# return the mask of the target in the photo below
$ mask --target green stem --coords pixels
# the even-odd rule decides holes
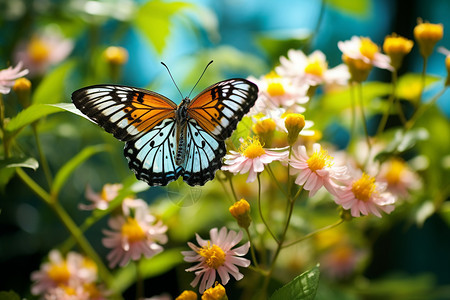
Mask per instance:
[[[96,263],[99,273],[100,278],[105,282],[107,286],[111,287],[111,285],[113,278],[101,259],[86,239],[81,231],[56,199],[52,199],[51,195],[43,189],[30,177],[21,168],[17,168],[16,173],[29,188],[46,203],[51,207],[75,240],[84,253]]]
[[[261,205],[261,185],[260,174],[259,172],[257,176],[258,182],[258,193],[257,198],[259,214],[261,219],[265,226],[267,230],[275,241],[278,243],[280,243],[279,242],[277,238],[272,231],[268,225],[263,215]]]
[[[33,132],[35,139],[40,160],[49,188],[52,186],[52,177],[48,162],[42,150],[40,139],[40,138],[37,131],[37,123],[33,123],[32,126]]]
[[[250,243],[250,250],[253,262],[256,268],[259,268],[259,265],[257,261],[256,254],[254,249],[254,245],[255,245],[252,240],[252,238],[249,231],[248,227],[246,228],[244,228],[248,237],[248,239]]]
[[[286,244],[282,245],[282,248],[286,248],[303,241],[317,234],[331,229],[343,223],[344,221],[345,220],[341,219],[336,222],[332,224],[326,226],[310,233],[297,240],[290,242]]]
[[[349,144],[351,144],[352,140],[355,135],[356,127],[356,105],[355,96],[354,85],[352,81],[350,81],[349,84],[350,96],[351,108],[350,133],[350,137]]]
[[[141,270],[140,269],[140,260],[136,261],[135,260],[136,276],[136,300],[144,299],[144,281]]]
[[[280,183],[273,172],[273,171],[268,164],[267,166],[266,164],[266,168],[270,176],[277,186],[280,191],[287,197],[288,195],[284,190]]]
[[[423,113],[436,103],[437,100],[443,95],[446,90],[447,86],[443,86],[445,87],[438,93],[429,101],[426,103],[422,105],[415,111],[413,115],[408,121],[405,125],[405,129],[406,131],[412,128],[417,120],[418,120]]]
[[[380,135],[384,130],[389,116],[390,111],[396,99],[396,94],[397,74],[397,70],[392,71],[392,83],[391,81],[392,87],[392,91],[389,97],[388,101],[388,105],[385,112],[384,113],[378,127],[376,135]],[[400,111],[399,114],[400,116]]]
[[[368,130],[367,123],[364,110],[363,95],[362,88],[362,84],[360,83],[358,83],[358,96],[360,104],[360,108],[362,121],[364,130],[369,153],[370,155],[371,147],[370,138]]]

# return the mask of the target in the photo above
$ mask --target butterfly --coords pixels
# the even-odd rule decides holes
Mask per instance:
[[[151,186],[164,186],[180,177],[190,186],[203,185],[215,177],[215,173],[222,165],[222,159],[226,153],[224,140],[231,136],[238,123],[254,104],[258,96],[258,87],[253,83],[243,78],[234,78],[215,83],[192,99],[185,97],[178,106],[167,97],[149,90],[120,85],[95,85],[82,88],[72,93],[72,101],[81,112],[118,139],[125,142],[124,153],[130,169],[135,173],[136,177]]]

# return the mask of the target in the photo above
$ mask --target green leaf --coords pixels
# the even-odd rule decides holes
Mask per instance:
[[[418,141],[428,140],[430,135],[428,131],[424,128],[419,128],[410,130],[405,133],[402,129],[397,130],[394,135],[389,144],[385,147],[383,151],[379,152],[374,158],[382,163],[391,157],[402,153],[412,148],[416,145]]]
[[[320,272],[318,266],[317,266],[312,269],[303,273],[295,278],[290,282],[273,293],[269,300],[283,300],[287,299],[294,300],[298,299],[299,300],[314,299],[316,294],[319,282]]]
[[[0,191],[3,192],[5,191],[5,188],[8,183],[14,175],[15,173],[15,169],[13,168],[0,168]]]
[[[415,102],[420,99],[420,93],[422,86],[422,75],[418,73],[407,73],[399,78],[396,90],[396,95],[399,99],[403,99]],[[425,80],[425,86],[424,91],[429,90],[435,84],[443,78],[431,75],[426,75]]]
[[[0,300],[19,300],[21,299],[19,295],[16,292],[12,291],[0,291]]]
[[[34,104],[23,110],[10,120],[7,124],[5,128],[8,132],[12,133],[16,133],[26,126],[40,119],[41,118],[51,114],[63,111],[63,109],[59,107],[42,104]]]
[[[30,168],[34,170],[38,169],[39,164],[36,159],[32,158],[8,158],[10,159],[2,160],[0,162],[0,169],[7,168],[12,168],[19,167]]]
[[[327,0],[326,2],[327,4],[344,13],[346,13],[354,15],[363,17],[367,15],[371,10],[371,1],[367,0],[350,1],[346,0]]]
[[[77,167],[93,155],[102,152],[109,150],[107,145],[96,145],[94,146],[86,147],[80,152],[70,160],[60,169],[56,175],[51,189],[51,193],[53,196],[57,196],[64,183],[66,182],[70,175],[74,172]]]
[[[33,95],[32,102],[34,104],[46,104],[62,102],[66,98],[64,93],[64,89],[65,85],[64,82],[66,78],[70,71],[74,68],[75,64],[75,60],[69,60],[59,66],[52,71],[49,75],[45,76],[41,83],[37,87]]]
[[[177,265],[183,262],[183,258],[180,252],[184,249],[176,248],[174,249],[167,249],[153,257],[149,259],[143,259],[137,263],[143,278],[155,277],[164,273],[168,271]],[[124,291],[134,283],[136,276],[136,264],[130,264],[125,267],[120,269],[115,273],[114,280],[113,285],[118,292]]]
[[[171,17],[183,9],[191,6],[191,4],[180,2],[163,2],[159,0],[149,1],[140,7],[134,20],[135,25],[144,35],[147,39],[155,48],[158,54],[161,54],[166,44],[166,39],[170,33]]]

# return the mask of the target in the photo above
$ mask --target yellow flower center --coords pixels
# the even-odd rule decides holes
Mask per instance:
[[[375,178],[365,173],[364,172],[360,179],[357,180],[352,183],[352,191],[355,197],[359,200],[364,201],[368,201],[374,192],[375,190]]]
[[[307,161],[310,170],[314,172],[317,170],[323,169],[324,167],[328,167],[332,166],[333,162],[332,161],[333,157],[329,156],[326,150],[321,149],[320,151],[315,151]]]
[[[361,38],[361,40],[360,51],[362,55],[370,59],[371,60],[373,60],[375,55],[379,51],[378,46],[374,43],[368,38]]]
[[[257,138],[251,139],[253,138],[249,138],[248,141],[246,141],[241,144],[240,151],[242,154],[248,158],[253,159],[261,156],[266,153],[261,144]]]
[[[144,240],[145,236],[146,236],[145,233],[141,227],[138,223],[136,219],[129,217],[128,218],[126,222],[123,226],[122,225],[121,232],[122,236],[126,237],[130,243],[136,242]]]
[[[308,74],[314,75],[320,77],[323,75],[324,69],[326,69],[326,65],[325,67],[318,59],[314,59],[314,60],[309,61],[306,67],[305,68],[304,72]]]
[[[60,264],[55,264],[51,266],[47,272],[49,278],[51,278],[58,285],[67,283],[69,280],[71,275],[66,263],[64,262]]]
[[[213,244],[212,247],[208,241],[208,245],[207,245],[203,247],[198,250],[198,254],[205,258],[205,262],[210,268],[217,269],[225,263],[225,259],[226,255],[222,249],[218,246]]]
[[[395,159],[390,163],[390,167],[388,171],[385,176],[386,180],[389,185],[395,185],[399,183],[401,178],[401,176],[406,167],[405,168],[405,163],[399,159]]]
[[[281,80],[281,77],[273,71],[268,74],[265,77],[268,83],[267,89],[267,93],[271,96],[281,96],[285,94],[285,89]]]
[[[47,60],[50,54],[50,50],[48,46],[39,38],[35,37],[33,37],[30,42],[28,46],[28,52],[30,57],[32,61],[39,63],[41,63]]]

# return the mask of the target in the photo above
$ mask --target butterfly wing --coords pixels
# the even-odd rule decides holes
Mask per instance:
[[[77,90],[72,95],[72,101],[76,107],[91,119],[110,133],[120,140],[125,141],[133,140],[151,130],[165,119],[170,118],[175,118],[176,104],[169,99],[157,93],[146,90],[126,86],[112,85],[94,85]]]
[[[189,117],[193,118],[197,121],[198,125],[217,139],[224,140],[230,136],[243,116],[247,113],[254,104],[258,96],[258,87],[253,83],[245,79],[235,78],[219,82],[207,88],[203,91],[190,102],[188,109],[188,113]]]
[[[192,186],[199,185],[204,185],[209,180],[213,179],[217,170],[222,166],[222,157],[226,154],[225,142],[217,139],[199,125],[195,119],[190,119],[187,124],[186,136],[187,142],[185,153],[185,157],[183,165],[184,172],[183,179],[186,183]]]
[[[72,100],[76,107],[108,132],[112,133],[115,137],[126,142],[124,152],[131,170],[135,173],[137,178],[146,182],[151,186],[160,185],[165,185],[169,182],[178,178],[183,172],[183,168],[175,164],[174,159],[176,144],[176,139],[175,135],[176,129],[175,113],[177,106],[169,99],[159,94],[146,90],[124,86],[110,85],[95,85],[77,90],[72,95]]]

